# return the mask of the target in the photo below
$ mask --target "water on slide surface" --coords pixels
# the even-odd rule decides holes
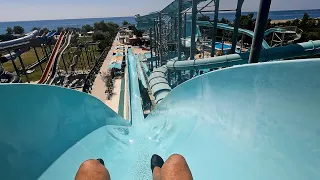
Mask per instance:
[[[0,177],[7,179],[72,179],[81,163],[87,159],[100,157],[104,159],[113,179],[151,179],[150,158],[153,153],[158,153],[166,159],[173,153],[180,153],[186,157],[195,179],[252,180],[260,179],[265,180],[275,179],[284,180],[319,179],[320,159],[320,110],[320,77],[319,73],[320,61],[309,60],[248,65],[225,69],[200,76],[183,84],[172,91],[156,108],[148,118],[139,122],[134,122],[132,127],[97,99],[82,93],[57,87],[33,85],[0,85],[0,98],[3,103],[0,110]]]

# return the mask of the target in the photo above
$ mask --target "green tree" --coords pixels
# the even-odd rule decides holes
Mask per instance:
[[[107,48],[105,47],[111,46],[114,38],[118,30],[119,26],[119,25],[112,22],[107,22],[102,21],[94,23],[94,33],[92,37],[94,41],[99,41],[99,45],[98,45],[101,50]]]
[[[298,26],[300,22],[300,20],[298,19],[296,19],[292,21],[292,25],[294,26]]]
[[[7,27],[6,31],[8,35],[9,34],[13,34],[13,29],[11,27]]]
[[[57,27],[57,32],[59,33],[63,31],[65,29],[62,27]]]
[[[32,31],[36,30],[40,31],[42,29],[39,27],[34,27],[33,26]]]
[[[92,26],[88,24],[87,24],[83,26],[82,27],[82,31],[85,32],[89,32],[94,30]]]
[[[92,37],[93,40],[95,41],[108,40],[106,41],[110,40],[111,36],[109,32],[106,32],[98,31],[94,33]]]
[[[13,28],[13,32],[16,34],[23,34],[25,30],[24,29],[23,27],[19,26],[14,26]]]
[[[220,21],[220,23],[229,24],[230,22],[230,21],[224,18],[223,17]]]
[[[301,25],[306,25],[310,18],[310,16],[306,13],[305,12],[301,21]]]
[[[95,31],[95,32],[92,37],[93,40],[95,41],[99,41],[99,45],[98,45],[100,49],[104,49],[109,46],[111,46],[114,35],[112,36],[109,32]]]
[[[129,25],[129,21],[128,23],[125,19],[122,23],[123,26],[125,26]]]
[[[248,29],[253,31],[254,30],[255,22],[254,24],[255,20],[256,19],[253,19],[254,14],[253,13],[249,13],[251,14],[245,15],[240,17],[240,27],[243,28]]]
[[[50,30],[48,28],[44,28],[40,30],[40,34],[48,33]]]
[[[79,40],[79,34],[78,33],[74,33],[72,38],[71,41],[72,44],[77,45]]]
[[[199,16],[198,19],[198,21],[210,21],[210,17],[206,15],[202,15],[204,16]]]
[[[102,22],[98,22],[94,23],[94,31],[96,31],[109,32],[112,36],[116,35],[116,34],[118,30],[119,25],[116,24],[112,22],[105,23],[104,21],[100,21]]]

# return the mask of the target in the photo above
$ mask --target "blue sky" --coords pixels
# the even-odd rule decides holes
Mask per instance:
[[[81,18],[92,17],[107,17],[128,16],[132,16],[139,13],[144,14],[164,8],[167,5],[174,0],[50,0],[0,0],[0,21],[36,20],[59,19]],[[320,9],[320,0],[273,0],[271,10],[281,10],[304,9]],[[245,0],[243,8],[243,11],[257,11],[259,3],[259,0]],[[221,9],[235,9],[237,0],[221,0]]]

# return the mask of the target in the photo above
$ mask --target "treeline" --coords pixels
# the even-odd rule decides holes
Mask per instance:
[[[119,25],[112,22],[108,22],[100,21],[101,22],[96,22],[92,28],[92,26],[88,24],[83,26],[81,29],[82,32],[87,33],[91,31],[93,31],[92,39],[95,41],[99,41],[99,45],[98,45],[101,50],[105,49],[106,47],[111,46],[118,31]]]
[[[300,40],[297,42],[305,42],[311,40],[320,40],[320,19],[315,18],[311,18],[306,12],[301,19],[290,20],[286,22],[282,22],[271,24],[270,27],[283,26],[296,26],[302,30],[303,30],[302,36]]]
[[[4,34],[0,34],[0,41],[7,41],[17,38],[13,35],[22,35],[25,31],[23,27],[19,26],[14,26],[13,28],[11,27],[7,27],[6,29],[6,33]]]
[[[23,27],[19,26],[14,26],[13,28],[9,27],[6,28],[6,33],[4,34],[0,34],[0,41],[7,41],[12,40],[18,37],[23,35],[25,33],[25,29]],[[47,33],[51,30],[47,29],[49,28],[45,28],[41,29],[40,27],[34,27],[33,26],[32,31],[37,30],[41,33],[39,34]]]

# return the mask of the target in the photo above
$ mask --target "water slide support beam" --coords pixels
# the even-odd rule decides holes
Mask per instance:
[[[46,56],[48,59],[49,61],[49,57],[46,47],[46,45],[44,45],[44,51],[46,55]]]
[[[182,9],[182,0],[179,0],[178,3],[178,28],[177,26],[178,30],[178,42],[177,46],[178,50],[178,61],[181,61],[181,45],[182,31],[181,26],[182,28],[182,13],[181,15]]]
[[[178,61],[179,61],[183,60],[181,59],[182,53],[182,49],[181,45],[182,46],[181,42],[182,34],[182,28],[181,30],[182,26],[182,0],[178,0],[178,28],[177,26],[178,30],[178,37],[177,41],[178,45],[177,43],[178,53]],[[180,82],[181,78],[181,71],[178,71],[177,75],[178,77],[178,82]],[[169,71],[168,72],[169,74]]]
[[[253,40],[252,42],[251,51],[249,59],[249,63],[257,63],[259,62],[260,52],[262,47],[262,43],[264,39],[264,33],[267,26],[268,19],[268,15],[270,10],[271,2],[271,0],[260,0],[259,10],[257,16]]]
[[[283,45],[283,44],[285,37],[285,33],[282,33],[281,44],[282,47]]]
[[[174,41],[177,42],[178,32],[179,27],[177,27],[177,19],[178,21],[177,17],[174,17],[174,28],[173,26],[174,30]],[[176,52],[177,50],[177,44],[175,48],[176,48]]]
[[[25,76],[26,76],[27,82],[30,83],[30,81],[25,68],[24,64],[20,55],[19,54],[18,58],[20,62],[22,68]]]
[[[33,46],[34,51],[37,58],[37,60],[41,69],[42,73],[44,72],[42,65],[37,52],[35,47]]]
[[[270,45],[272,47],[274,39],[275,33],[276,32],[273,32],[272,39]]]
[[[196,23],[197,13],[197,5],[198,0],[192,0],[192,19],[191,36],[191,43],[190,56],[190,60],[194,60],[195,53],[196,49],[195,34],[196,36],[196,29],[197,21]]]
[[[13,58],[10,50],[8,50],[9,55],[10,53],[10,58],[14,67],[15,70],[18,76],[20,77],[20,72],[16,65],[14,61],[16,59]]]
[[[152,37],[152,28],[150,28],[149,31],[150,42],[150,46],[151,60],[151,71],[153,71],[153,49],[152,42],[153,44]]]
[[[211,57],[214,57],[215,53],[215,47],[217,32],[218,19],[219,11],[219,6],[220,0],[215,0],[215,8],[214,19],[213,32],[212,36],[211,49]]]
[[[160,65],[161,67],[163,63],[162,60],[162,16],[160,11],[158,14],[159,23],[158,21],[159,25],[159,55],[160,61]]]
[[[225,40],[224,42],[225,34],[225,30],[223,30],[222,42],[222,46],[221,51],[222,51],[222,55],[224,55],[224,44]],[[232,54],[233,54],[233,53],[232,52]]]
[[[155,51],[154,49],[155,53],[155,58],[156,66],[157,68],[157,57],[158,59],[157,52],[157,44],[156,43],[158,42],[157,39],[157,32],[156,25],[156,21],[154,18],[154,32],[155,46],[154,47]]]
[[[187,26],[186,28],[187,20],[187,13],[184,13],[184,29],[183,34],[184,32],[183,37],[186,38],[186,32]]]
[[[196,41],[195,43],[196,36],[195,38],[196,33],[196,29],[197,21],[196,23],[197,13],[198,11],[197,10],[198,0],[192,0],[192,19],[191,36],[191,41],[190,56],[190,60],[195,60],[196,46]],[[194,73],[192,69],[190,72],[190,78],[193,77],[193,73]]]
[[[241,37],[241,42],[240,53],[242,53],[243,46],[244,36],[243,34]]]
[[[232,40],[231,54],[234,54],[236,49],[237,42],[240,23],[241,11],[244,0],[238,0],[237,4],[236,15],[235,15],[236,17],[234,23],[234,28]]]

